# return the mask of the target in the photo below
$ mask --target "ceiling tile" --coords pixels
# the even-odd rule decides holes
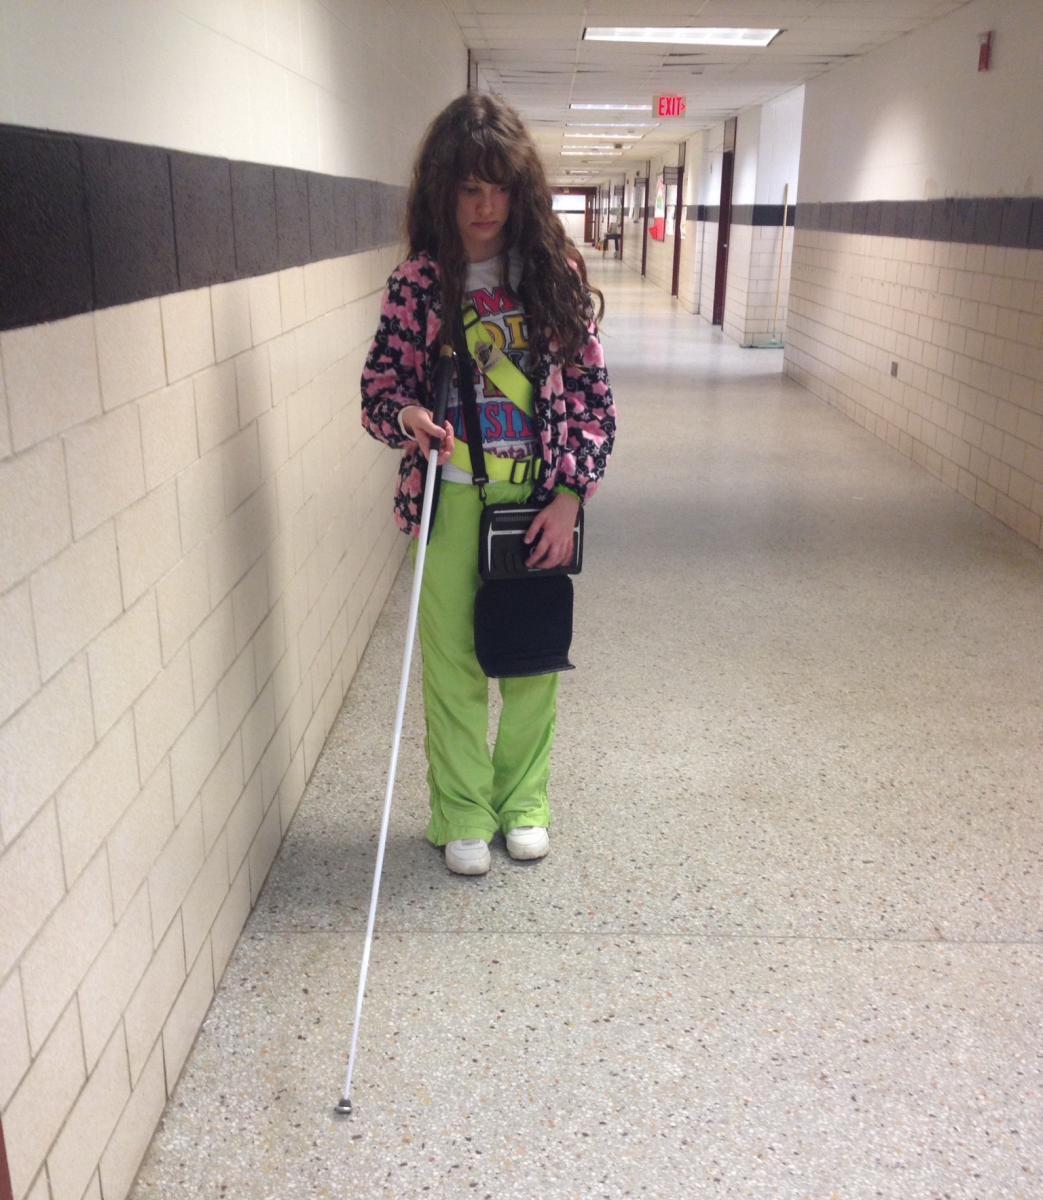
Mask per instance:
[[[624,0],[442,0],[475,57],[484,80],[538,127],[539,143],[555,173],[585,160],[559,158],[566,122],[651,120],[651,97],[662,90],[688,97],[687,118],[660,124],[629,152],[631,158],[641,159],[705,126],[772,98],[825,71],[962,6],[970,0],[648,0],[639,8]],[[751,26],[780,28],[783,32],[765,51],[723,47],[684,47],[669,43],[619,44],[583,41],[584,25],[631,25],[639,22],[649,25]],[[607,102],[648,104],[644,112],[570,110],[569,102]],[[606,141],[622,141],[626,131],[605,128]],[[613,170],[626,170],[623,159],[613,161]]]

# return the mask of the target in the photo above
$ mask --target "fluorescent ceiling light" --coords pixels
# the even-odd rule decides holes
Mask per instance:
[[[589,157],[593,156],[606,157],[622,157],[622,151],[612,150],[590,149],[577,149],[571,150],[567,149],[560,152],[562,156],[576,156]]]
[[[670,27],[588,27],[584,33],[584,40],[636,43],[662,43],[692,45],[707,45],[749,48],[764,48],[780,33],[781,29]]]
[[[623,128],[627,129],[642,128],[654,128],[658,127],[658,122],[566,122],[566,128]]]
[[[569,146],[565,146],[563,153],[581,154],[589,152],[605,150],[628,150],[632,148],[632,144],[624,143],[619,144],[611,143],[601,143],[593,145],[581,147]]]
[[[602,140],[605,138],[613,135],[602,133],[575,133],[565,132],[563,136],[567,138],[594,139],[598,139]],[[638,138],[643,137],[642,133],[631,136]]]
[[[570,109],[579,110],[601,110],[624,111],[642,111],[647,112],[651,110],[651,104],[601,103],[570,103]]]

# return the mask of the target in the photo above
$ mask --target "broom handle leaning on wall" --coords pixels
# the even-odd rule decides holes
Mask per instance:
[[[773,318],[772,333],[773,339],[777,338],[778,328],[778,313],[780,301],[784,254],[784,246],[788,216],[788,194],[789,186],[787,182],[784,186],[784,209],[780,240],[778,273],[776,294]]]

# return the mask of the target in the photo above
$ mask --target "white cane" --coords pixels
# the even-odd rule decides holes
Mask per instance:
[[[360,972],[351,1044],[345,1084],[342,1097],[335,1107],[335,1114],[348,1117],[352,1112],[351,1087],[357,1055],[361,1018],[380,887],[407,695],[423,574],[437,472],[437,457],[442,443],[433,440],[430,450],[412,587],[393,741],[372,889],[368,921]],[[434,388],[434,423],[440,427],[444,422],[453,366],[453,348],[443,344],[435,373]]]

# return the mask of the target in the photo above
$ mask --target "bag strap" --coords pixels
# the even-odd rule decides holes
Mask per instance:
[[[479,489],[479,495],[484,506],[486,499],[485,486],[489,481],[486,466],[474,381],[474,363],[467,344],[459,328],[453,334],[458,363],[457,375],[459,398],[461,403],[467,435],[473,482]]]
[[[494,342],[491,335],[479,316],[475,305],[472,300],[462,307],[464,334],[467,347],[485,378],[492,382],[500,392],[521,409],[531,412],[533,401],[533,386],[531,381]]]

